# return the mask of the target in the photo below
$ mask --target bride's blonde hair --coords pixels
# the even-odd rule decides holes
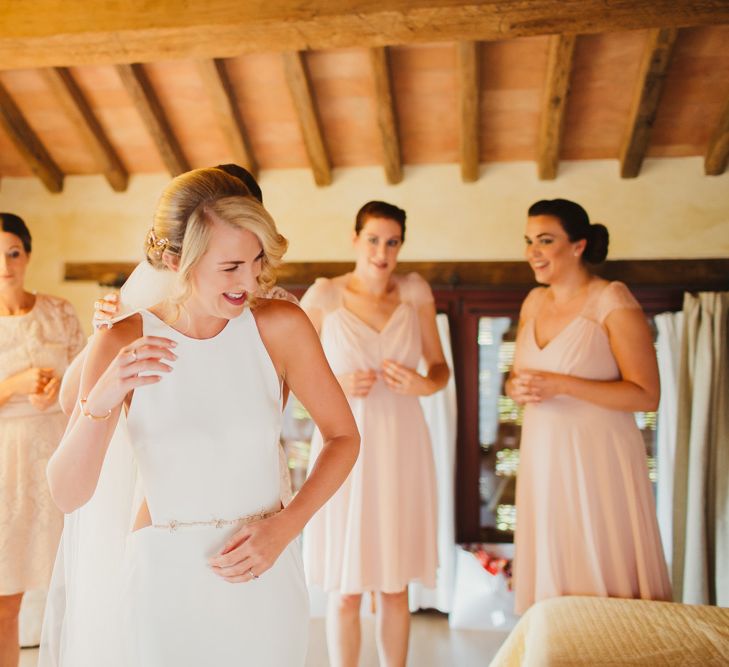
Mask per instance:
[[[156,269],[167,269],[163,254],[171,253],[179,256],[178,288],[171,298],[172,303],[179,305],[189,297],[191,290],[191,274],[208,247],[212,225],[216,221],[249,231],[257,237],[263,249],[262,271],[257,280],[263,292],[275,285],[275,274],[288,245],[287,240],[278,232],[274,220],[266,210],[251,194],[242,181],[217,168],[203,168],[184,173],[172,180],[162,193],[154,217],[153,226],[146,239],[146,256],[149,263]]]

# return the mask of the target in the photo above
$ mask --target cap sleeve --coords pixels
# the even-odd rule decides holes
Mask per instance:
[[[520,312],[520,320],[522,323],[535,317],[540,304],[546,292],[546,287],[536,287],[531,290],[523,302]]]
[[[318,278],[302,297],[300,304],[304,310],[319,310],[323,313],[328,313],[340,306],[341,299],[340,290],[333,283],[330,279],[322,278]]]
[[[74,308],[69,301],[56,297],[54,299],[58,314],[59,322],[61,328],[66,333],[67,355],[67,363],[71,363],[73,360],[85,346],[87,339],[83,332],[81,325]]]
[[[423,277],[416,273],[410,273],[402,278],[399,287],[400,293],[400,297],[403,302],[411,303],[417,307],[426,304],[434,303],[434,299],[431,287]]]
[[[625,284],[619,281],[612,281],[605,287],[600,295],[597,310],[597,321],[601,324],[614,310],[627,308],[634,309],[641,309],[640,305]]]

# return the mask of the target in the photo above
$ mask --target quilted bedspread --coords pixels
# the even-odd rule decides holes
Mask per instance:
[[[538,602],[521,618],[491,663],[490,667],[559,667],[612,665],[679,666],[729,666],[729,609],[664,602],[586,597],[561,597]]]

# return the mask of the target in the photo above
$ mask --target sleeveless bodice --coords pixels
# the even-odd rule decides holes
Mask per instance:
[[[280,492],[278,450],[281,421],[281,388],[274,366],[260,337],[253,314],[247,308],[240,316],[230,321],[219,334],[209,339],[192,339],[176,331],[148,311],[141,311],[144,335],[163,336],[176,341],[178,359],[172,363],[173,372],[162,375],[162,381],[135,390],[128,417],[129,432],[153,523],[229,520],[279,508]]]

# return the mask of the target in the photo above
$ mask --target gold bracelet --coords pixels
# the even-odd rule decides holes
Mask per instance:
[[[82,415],[87,418],[93,421],[102,421],[107,420],[111,415],[112,411],[110,408],[105,416],[96,416],[86,411],[85,407],[88,399],[79,399],[79,404]]]

